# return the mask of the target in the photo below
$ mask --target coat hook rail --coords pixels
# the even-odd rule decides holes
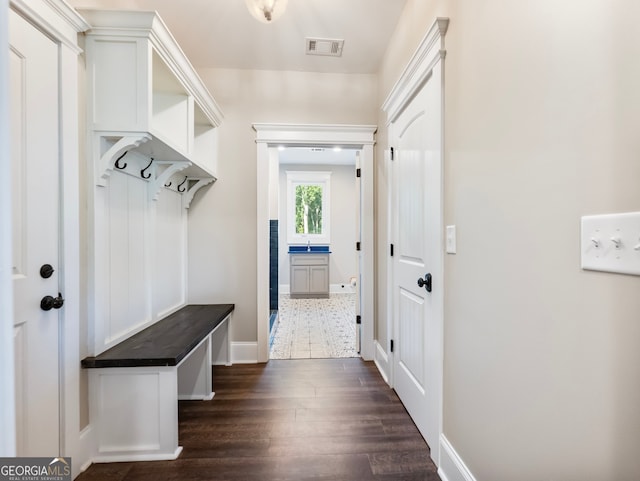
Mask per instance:
[[[177,191],[182,193],[186,191],[186,188],[181,188],[187,181],[188,177],[186,175],[185,178],[182,183],[180,183],[177,187]]]
[[[127,163],[126,162],[122,165],[119,164],[119,162],[128,152],[129,151],[125,151],[115,162],[115,168],[121,170],[125,169],[127,167]]]
[[[142,169],[140,174],[143,179],[148,179],[151,177],[151,173],[150,173],[147,175],[145,175],[145,171],[151,166],[154,160],[152,157],[148,165],[143,169]]]

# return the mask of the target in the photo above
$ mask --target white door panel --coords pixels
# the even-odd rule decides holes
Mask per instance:
[[[439,442],[440,419],[438,398],[439,340],[441,336],[441,310],[440,303],[442,283],[441,272],[441,164],[441,86],[434,80],[440,76],[435,74],[428,79],[405,109],[392,124],[392,138],[395,151],[394,170],[396,254],[394,258],[394,387],[420,431],[434,452]],[[431,278],[431,292],[427,291],[425,284],[428,274]]]
[[[19,456],[54,456],[59,454],[59,382],[58,354],[60,309],[42,310],[40,306],[41,299],[48,295],[54,297],[58,295],[58,268],[59,211],[58,186],[59,153],[58,102],[58,46],[14,12],[10,10],[10,92],[13,232],[14,332],[16,379],[17,452]],[[48,263],[56,270],[48,279],[40,275],[40,267]]]
[[[404,372],[410,382],[420,391],[424,391],[425,380],[424,377],[425,366],[424,359],[424,351],[422,343],[424,336],[425,319],[424,312],[424,298],[416,295],[401,288],[399,295],[399,338],[403,340],[398,346],[398,358],[399,366]]]

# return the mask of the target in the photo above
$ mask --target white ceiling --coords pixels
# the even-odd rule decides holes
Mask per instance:
[[[337,73],[376,73],[406,0],[289,0],[287,9],[282,17],[270,24],[260,23],[250,15],[243,0],[66,0],[74,7],[143,10],[157,10],[195,68],[220,68],[303,71]],[[338,58],[305,55],[305,37],[344,39],[343,56]]]

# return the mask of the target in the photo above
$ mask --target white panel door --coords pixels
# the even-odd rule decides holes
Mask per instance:
[[[394,387],[420,431],[434,452],[439,444],[440,414],[438,387],[439,370],[441,310],[438,292],[442,293],[441,262],[441,120],[440,93],[439,75],[435,72],[393,124],[395,185],[395,207],[396,246],[394,260]]]
[[[16,382],[17,452],[19,456],[53,456],[59,454],[59,327],[63,310],[60,301],[51,302],[58,297],[59,183],[58,71],[58,46],[12,10],[10,16],[10,91],[12,187],[13,270],[15,318],[14,327]],[[54,271],[49,277],[41,274],[41,267],[46,264],[51,265]],[[41,308],[41,301],[46,296],[51,296],[48,311]]]

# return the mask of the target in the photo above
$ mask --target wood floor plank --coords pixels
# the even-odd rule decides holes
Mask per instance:
[[[429,449],[395,393],[383,380],[374,364],[357,359],[272,360],[267,364],[220,366],[214,367],[214,387],[217,395],[210,401],[180,401],[179,406],[179,440],[184,449],[179,459],[171,461],[128,463],[94,464],[77,481],[145,481],[149,480],[212,481],[265,481],[296,480],[357,481],[361,480],[426,481],[440,480],[429,456]]]

